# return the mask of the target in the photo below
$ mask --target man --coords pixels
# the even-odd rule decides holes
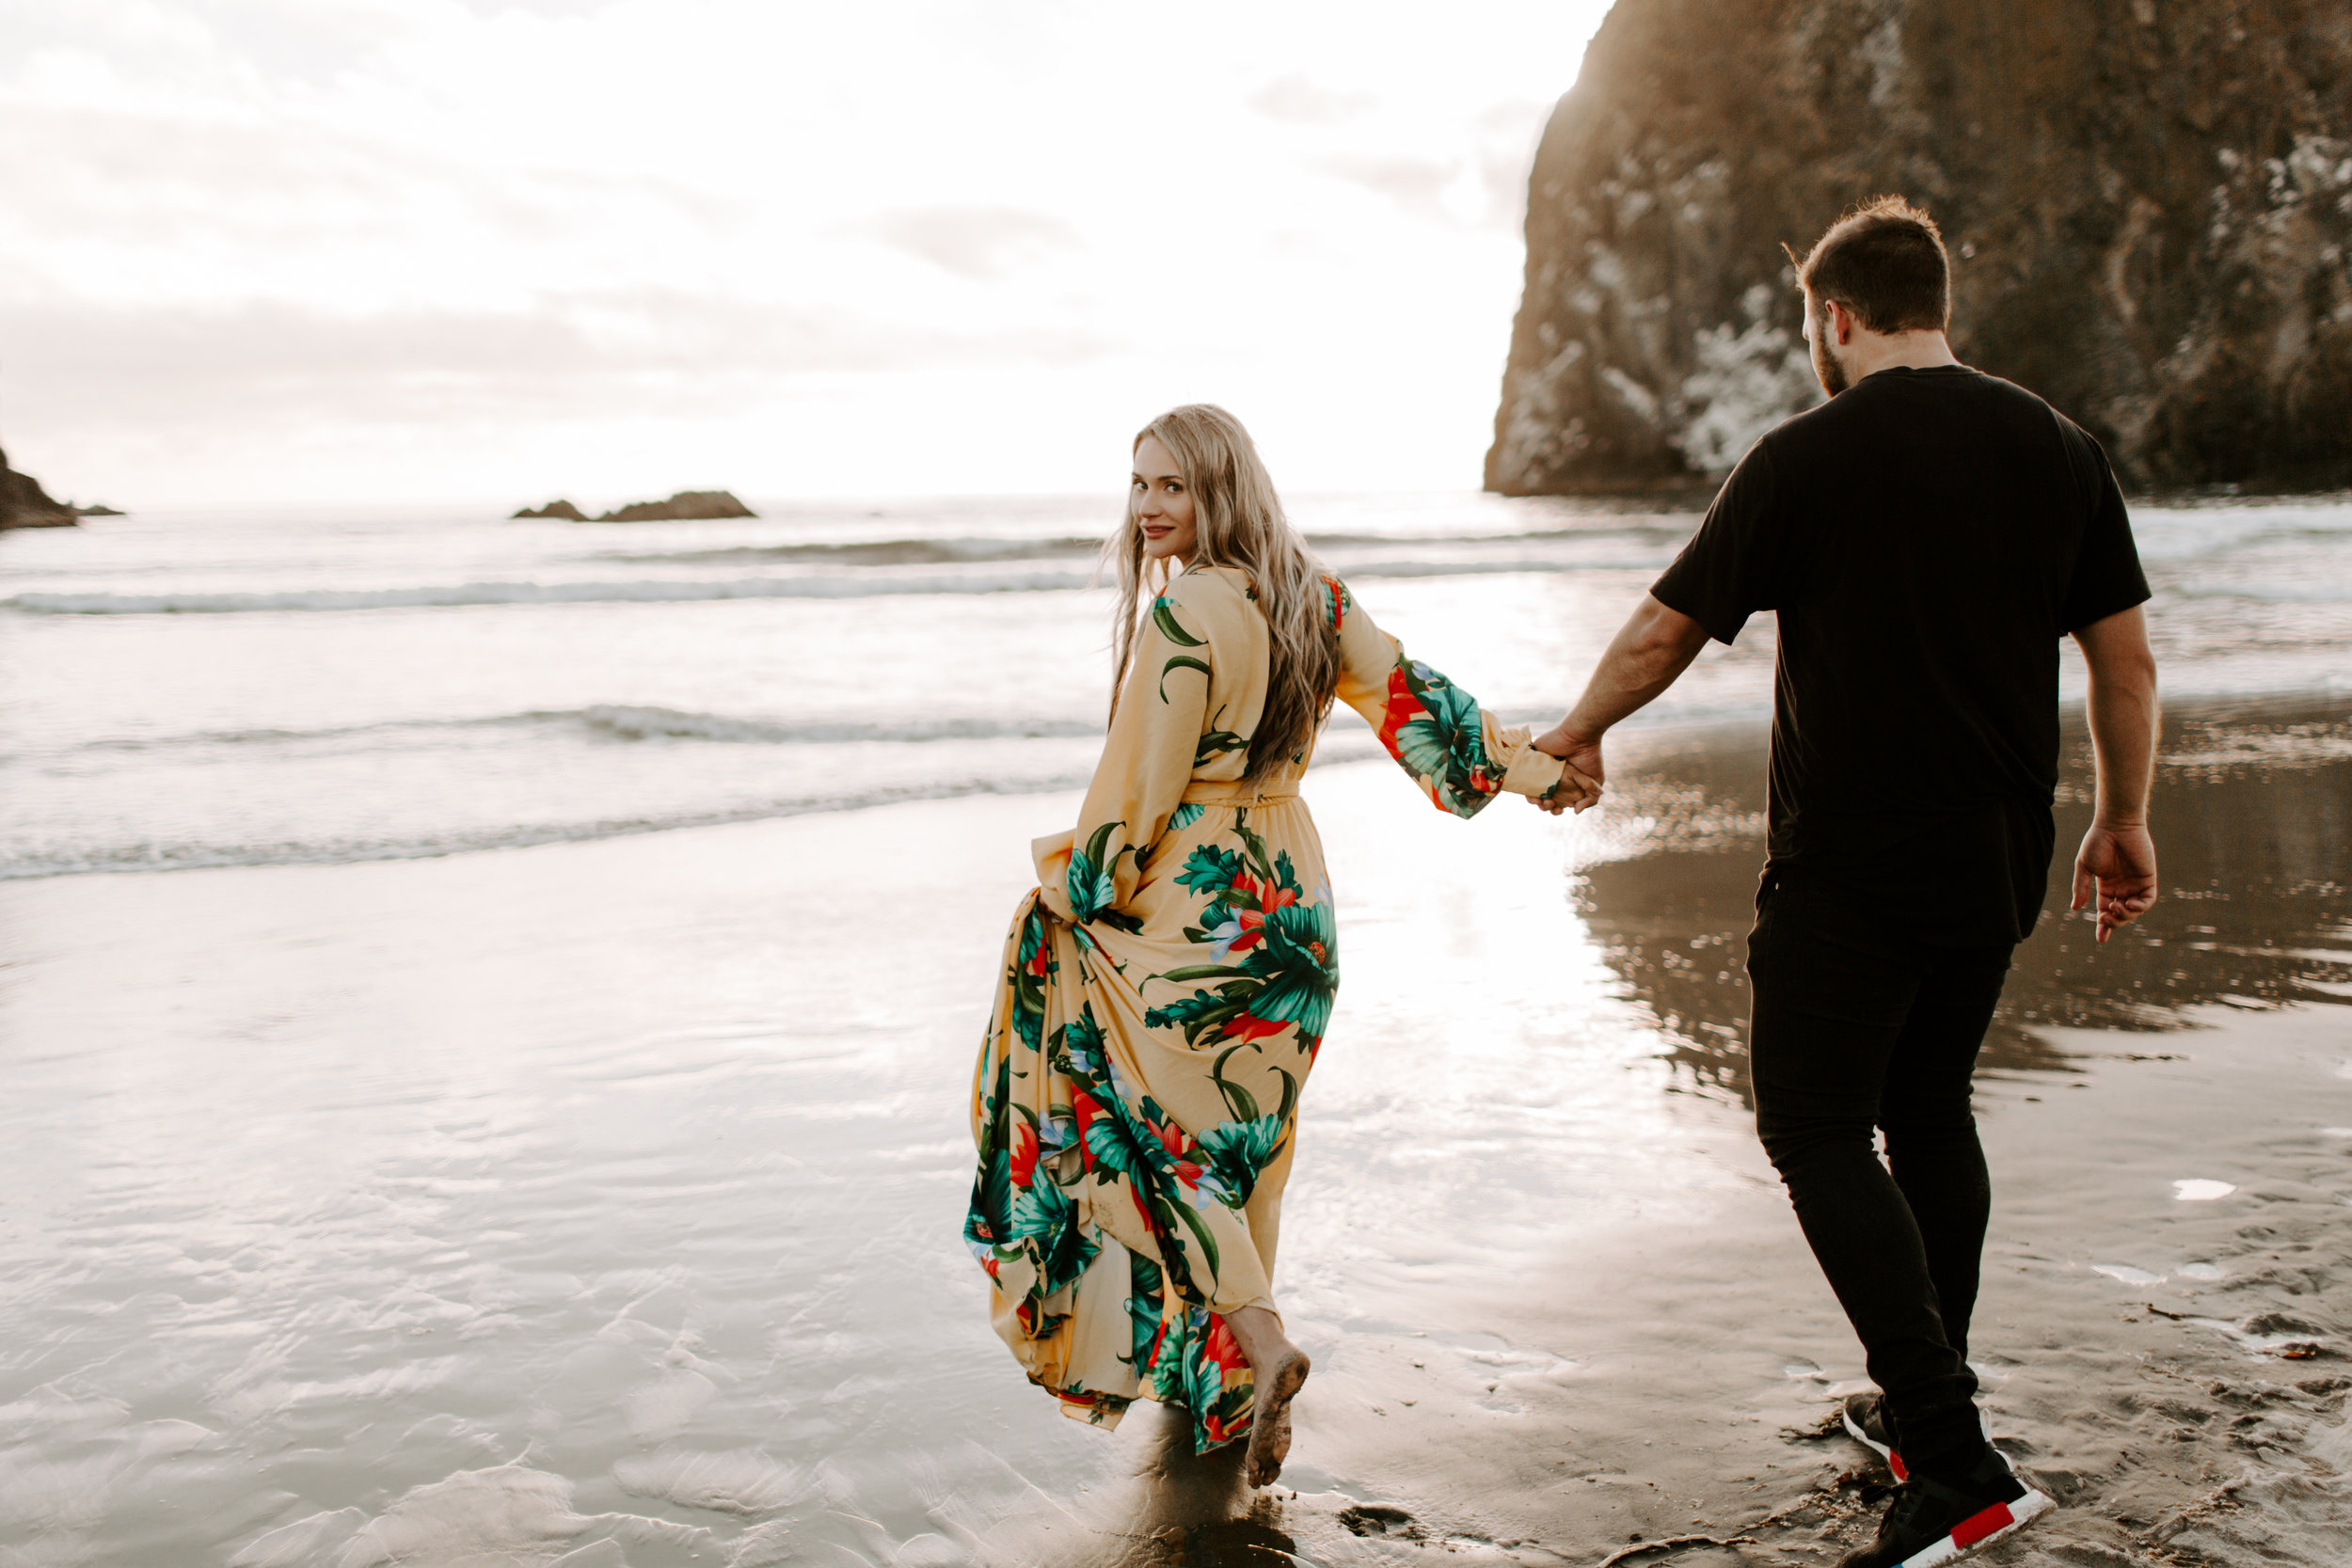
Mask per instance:
[[[2029,392],[1961,365],[1948,347],[1949,261],[1931,217],[1891,197],[1850,213],[1797,264],[1816,372],[1830,400],[1763,436],[1726,481],[1700,530],[1618,634],[1573,711],[1535,744],[1599,782],[1603,734],[1669,687],[1710,637],[1729,644],[1754,611],[1777,610],[1779,645],[1770,768],[1768,855],[1750,946],[1751,1057],[1759,1133],[1883,1393],[1850,1401],[1847,1423],[1906,1477],[1870,1544],[1845,1558],[1846,1568],[1944,1560],[2007,1534],[2053,1504],[2018,1480],[1987,1441],[1965,1354],[1989,1207],[1989,1183],[1970,1109],[1970,1073],[2016,944],[2039,920],[2053,850],[2059,638],[2072,635],[2086,657],[2097,775],[2096,818],[2075,857],[2074,908],[2095,896],[2101,942],[2154,901],[2156,867],[2145,815],[2157,722],[2154,671],[2139,607],[2149,595],[2118,486],[2096,442]],[[1873,1152],[1873,1126],[1885,1132],[1886,1164]]]

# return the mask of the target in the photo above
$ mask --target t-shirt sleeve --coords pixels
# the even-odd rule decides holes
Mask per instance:
[[[1758,441],[1740,462],[1718,493],[1699,530],[1650,591],[1661,603],[1698,622],[1714,640],[1730,644],[1753,612],[1778,608],[1783,585],[1788,577],[1788,527],[1779,503],[1775,475],[1766,443]]]
[[[2059,631],[2066,635],[2150,599],[2150,590],[2136,548],[2122,495],[2102,449],[2092,437],[2069,422],[2061,425],[2078,472],[2084,474],[2091,492],[2090,519],[2060,606]]]

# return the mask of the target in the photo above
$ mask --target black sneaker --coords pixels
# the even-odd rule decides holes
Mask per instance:
[[[1958,1485],[1915,1475],[1903,1482],[1881,1521],[1875,1542],[1842,1558],[1838,1568],[1938,1568],[2010,1535],[2055,1506],[2052,1498],[2020,1481],[1997,1452]]]
[[[1884,1416],[1883,1393],[1873,1389],[1848,1396],[1843,1403],[1843,1423],[1848,1434],[1881,1455],[1899,1482],[1909,1479],[1909,1471],[1899,1454],[1894,1449]],[[1979,1424],[1989,1442],[1990,1438],[1989,1414],[1979,1409]]]

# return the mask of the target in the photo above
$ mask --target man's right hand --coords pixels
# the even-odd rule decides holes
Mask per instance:
[[[1590,782],[1590,791],[1572,807],[1580,814],[1597,802],[1605,778],[1599,737],[1585,737],[1569,730],[1565,721],[1531,741],[1535,749],[1563,761],[1567,768]],[[1535,800],[1536,805],[1555,816],[1569,808],[1565,800]]]
[[[2106,827],[2094,823],[2083,841],[2074,866],[2072,910],[2080,911],[2090,906],[2095,895],[2098,923],[2096,942],[2106,942],[2114,930],[2130,924],[2153,905],[2157,895],[2157,866],[2152,837],[2145,826]]]

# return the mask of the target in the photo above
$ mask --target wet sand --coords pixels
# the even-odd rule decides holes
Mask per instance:
[[[1685,1535],[1752,1541],[1660,1549],[1636,1561],[1820,1563],[1866,1524],[1885,1479],[1856,1445],[1817,1432],[1861,1361],[1747,1126],[1740,950],[1760,850],[1758,737],[1738,731],[1645,736],[1623,751],[1613,805],[1571,825],[1507,803],[1467,826],[1428,812],[1385,764],[1335,768],[1310,780],[1341,902],[1345,987],[1308,1106],[1278,1287],[1315,1367],[1284,1487],[1249,1501],[1226,1466],[1170,1455],[1150,1406],[1111,1437],[1066,1422],[1022,1382],[981,1318],[982,1282],[955,1240],[969,1173],[963,1095],[1002,922],[1023,882],[1022,846],[1073,809],[1067,796],[963,800],[428,862],[84,878],[0,885],[0,1044],[11,1068],[0,1169],[9,1336],[0,1351],[0,1560],[27,1563],[987,1563],[1579,1562]],[[2104,951],[2053,920],[2023,952],[1979,1094],[1997,1192],[1977,1343],[1996,1434],[2068,1507],[1990,1561],[2334,1563],[2350,1553],[2352,1315],[2352,710],[2307,702],[2176,713],[2157,809],[2168,895],[2139,935]]]

